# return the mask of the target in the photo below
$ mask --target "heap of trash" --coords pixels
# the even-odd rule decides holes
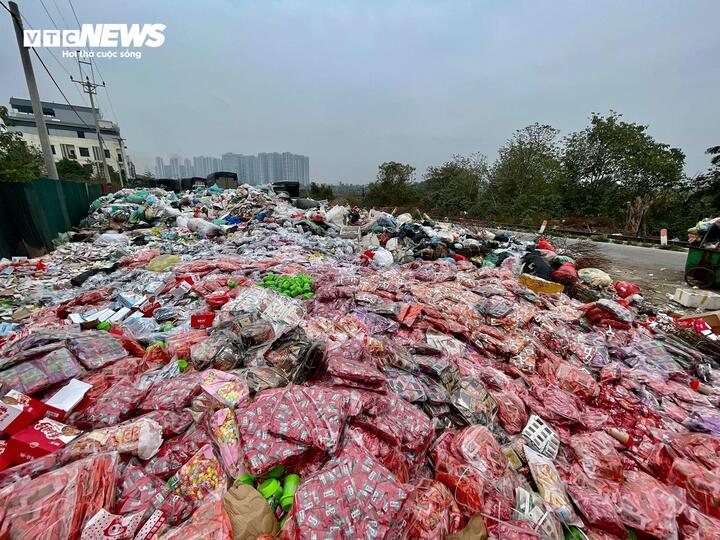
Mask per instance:
[[[319,205],[304,209],[268,191],[244,185],[236,190],[206,189],[178,194],[157,190],[125,190],[97,199],[80,228],[62,236],[55,251],[41,258],[4,260],[0,271],[0,538],[161,539],[441,539],[533,539],[720,538],[720,356],[701,328],[680,324],[665,314],[640,309],[639,288],[580,265],[542,238],[533,243],[416,216]],[[613,291],[588,302],[566,294],[577,287],[604,287]]]

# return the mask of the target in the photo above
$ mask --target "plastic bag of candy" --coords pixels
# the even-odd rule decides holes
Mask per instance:
[[[404,521],[403,532],[405,537],[422,540],[433,540],[446,537],[446,535],[459,531],[465,523],[465,519],[450,492],[445,485],[437,481],[429,479],[421,479],[404,504],[400,519]]]
[[[153,474],[165,480],[172,475],[198,451],[210,438],[207,428],[207,420],[201,419],[194,424],[182,435],[164,442],[160,448],[157,454],[146,463],[145,468],[146,472]]]
[[[178,410],[187,406],[195,395],[200,392],[200,384],[205,374],[202,373],[190,371],[168,379],[161,384],[154,384],[143,401],[139,405],[138,410],[147,412],[153,410]]]
[[[139,513],[120,515],[112,514],[104,509],[100,509],[96,514],[91,517],[84,526],[81,535],[80,540],[131,540],[142,523],[144,518],[143,514]]]
[[[282,389],[271,389],[257,395],[254,400],[239,407],[236,411],[236,422],[242,442],[242,451],[245,457],[245,461],[250,472],[255,475],[263,474],[277,465],[285,464],[294,460],[309,450],[308,446],[288,441],[270,433],[269,428],[275,406],[282,394]]]
[[[209,367],[213,367],[223,370],[229,370],[242,366],[244,359],[245,346],[242,339],[228,328],[214,329],[207,339],[192,346],[190,357],[196,369],[201,370]]]
[[[139,386],[137,380],[131,377],[125,377],[108,389],[86,408],[72,413],[67,420],[68,424],[87,430],[116,425],[131,416],[147,393],[147,390]]]
[[[91,331],[79,335],[68,340],[67,346],[71,353],[88,369],[98,369],[110,363],[121,359],[127,356],[127,352],[123,347],[120,341],[107,332]]]
[[[312,530],[318,537],[393,538],[399,535],[400,520],[396,519],[408,494],[406,488],[384,467],[362,449],[352,445],[344,448],[314,476],[303,482],[296,492],[293,510],[282,532],[283,538],[299,538],[305,535],[304,531]]]
[[[242,379],[236,375],[213,369],[205,371],[201,383],[201,388],[203,392],[211,397],[220,405],[229,407],[233,409],[246,400],[249,396],[249,391],[247,383]]]
[[[720,519],[720,468],[712,472],[693,462],[683,459],[675,459],[667,478],[668,483],[684,488],[687,494],[688,499],[693,502],[700,511],[709,516]]]
[[[528,422],[528,415],[525,405],[518,395],[512,392],[495,391],[488,389],[488,392],[497,405],[497,416],[500,423],[507,433],[512,435],[520,433]]]
[[[463,419],[469,424],[488,424],[492,421],[497,410],[497,404],[492,397],[487,391],[484,385],[480,380],[469,377],[464,377],[459,380],[453,389],[451,395],[451,403],[457,410]]]
[[[625,530],[618,509],[620,505],[620,484],[601,477],[591,477],[575,462],[567,474],[561,474],[566,483],[566,490],[584,517],[587,523],[619,536],[624,536]]]
[[[209,422],[210,431],[214,441],[218,449],[223,466],[228,475],[234,479],[239,477],[244,473],[244,469],[240,447],[240,442],[238,430],[235,421],[234,413],[231,409],[225,408],[218,411],[210,417]]]
[[[233,537],[231,523],[223,507],[222,500],[216,500],[210,498],[193,513],[191,518],[177,527],[169,530],[160,536],[158,540],[186,540],[191,539],[216,540],[227,540]]]
[[[678,533],[676,519],[686,507],[685,502],[672,492],[670,488],[644,472],[630,470],[625,472],[625,481],[621,489],[621,515],[624,525],[660,538],[666,538]]]
[[[114,512],[124,514],[142,512],[145,518],[149,517],[155,510],[162,509],[166,519],[171,526],[189,517],[192,507],[179,495],[173,493],[164,481],[144,471],[141,465],[135,460],[131,460],[125,467],[118,479]]]
[[[78,378],[85,372],[82,366],[65,347],[51,351],[39,359],[27,361],[0,372],[0,384],[18,391],[26,395],[30,396],[52,386],[66,381],[73,378]]]
[[[525,446],[524,449],[526,459],[534,480],[543,499],[549,508],[553,510],[560,519],[566,524],[570,526],[582,526],[582,523],[575,513],[571,502],[567,495],[564,485],[552,461],[543,455],[536,452],[531,447]]]
[[[120,456],[116,453],[97,455],[76,461],[30,480],[24,479],[4,488],[0,493],[0,506],[5,512],[0,523],[0,538],[25,538],[53,540],[59,538],[79,538],[82,530],[82,525],[102,508],[107,508],[112,504],[114,497],[114,484]]]
[[[616,442],[611,436],[601,430],[597,432],[574,435],[570,439],[569,444],[583,470],[592,478],[603,478],[618,482],[624,479],[621,456],[615,448]]]
[[[212,445],[206,444],[195,453],[168,481],[168,485],[173,491],[194,504],[206,498],[221,498],[227,488],[227,477],[213,451]]]
[[[191,348],[195,345],[207,339],[207,332],[203,329],[197,329],[170,335],[166,342],[168,353],[170,356],[180,359],[189,359],[191,356]]]
[[[162,443],[162,428],[156,421],[146,418],[139,418],[124,424],[97,430],[87,433],[72,442],[67,448],[67,453],[73,458],[82,457],[102,452],[109,452],[113,451],[136,456],[142,459],[150,459],[156,454]]]
[[[292,385],[283,389],[279,395],[269,426],[270,433],[296,443],[317,448],[333,454],[338,445],[348,412],[349,398],[348,393],[330,390],[315,386],[308,387]]]
[[[280,388],[290,383],[287,377],[281,370],[268,366],[258,366],[256,367],[251,367],[241,371],[240,373],[247,383],[249,389],[252,394],[256,394],[268,389]]]

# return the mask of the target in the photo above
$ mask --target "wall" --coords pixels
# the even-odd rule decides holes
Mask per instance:
[[[11,182],[0,182],[0,257],[21,256],[34,257],[53,250],[53,241],[60,233],[65,232],[72,226],[76,226],[87,214],[91,202],[102,195],[101,185],[71,181],[58,181],[42,178],[29,183]],[[58,182],[67,207],[69,223],[65,222],[58,196],[57,186]]]

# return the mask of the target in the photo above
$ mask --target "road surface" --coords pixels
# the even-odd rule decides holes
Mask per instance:
[[[611,243],[593,242],[593,246],[605,257],[610,261],[610,266],[606,270],[615,281],[623,280],[633,282],[640,286],[642,290],[641,294],[648,300],[659,307],[668,304],[668,294],[673,295],[677,287],[688,287],[684,280],[684,269],[687,252],[663,250],[657,248]],[[523,241],[532,241],[537,238],[537,234],[514,231],[513,234]],[[566,243],[570,244],[587,240],[572,239],[568,238]],[[681,307],[676,304],[671,304],[672,308],[677,309]]]

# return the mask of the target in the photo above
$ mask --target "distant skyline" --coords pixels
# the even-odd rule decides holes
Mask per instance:
[[[164,0],[116,2],[73,1],[80,23],[165,23],[165,43],[160,47],[142,49],[143,59],[101,59],[96,62],[109,90],[100,89],[97,96],[104,118],[118,122],[138,171],[153,170],[155,155],[217,156],[228,148],[240,148],[249,155],[269,149],[287,149],[313,158],[312,180],[327,183],[373,181],[379,164],[390,159],[413,164],[419,178],[428,166],[444,162],[454,154],[482,153],[494,161],[499,147],[518,129],[535,122],[552,125],[564,135],[585,127],[592,112],[620,111],[628,121],[649,125],[649,133],[659,141],[681,148],[687,155],[685,170],[690,176],[709,168],[705,148],[720,144],[720,70],[716,67],[720,41],[720,3],[716,0],[599,0],[507,1],[473,0],[312,0],[256,1],[207,0],[201,3]],[[0,9],[0,100],[5,105],[9,96],[28,97],[10,16]],[[64,29],[78,26],[67,2],[18,1],[24,16],[34,29],[53,29],[53,21]],[[55,60],[46,49],[38,51],[73,104],[87,104],[69,77],[78,73],[77,63],[55,50]],[[42,100],[64,101],[35,58],[33,62]]]
[[[310,180],[309,157],[288,152],[263,152],[256,155],[249,155],[227,152],[219,158],[207,156],[194,156],[192,161],[177,154],[171,155],[167,164],[161,156],[155,156],[155,178],[173,178],[206,177],[211,173],[223,171],[236,173],[240,182],[255,185],[267,184],[276,181],[297,181],[304,185],[309,185]]]

